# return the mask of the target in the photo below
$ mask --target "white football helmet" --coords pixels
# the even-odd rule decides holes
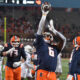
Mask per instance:
[[[31,53],[32,53],[33,48],[29,45],[26,45],[24,48],[26,52]]]
[[[4,48],[1,44],[0,46],[0,50],[1,52]]]
[[[52,40],[53,42],[53,37],[51,33],[49,32],[45,32],[43,33],[44,39],[44,41],[47,43],[51,44]]]

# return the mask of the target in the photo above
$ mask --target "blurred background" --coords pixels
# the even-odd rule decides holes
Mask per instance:
[[[62,55],[62,57],[66,57],[65,58],[70,56],[70,53],[73,46],[72,45],[72,41],[74,37],[80,35],[79,26],[80,28],[80,7],[79,9],[80,5],[79,6],[80,1],[79,0],[75,1],[77,0],[72,1],[74,0],[0,0],[0,42],[3,43],[6,41],[6,42],[10,42],[9,41],[11,35],[15,35],[15,34],[20,36],[22,41],[22,42],[26,43],[31,41],[32,43],[34,39],[34,33],[35,35],[39,22],[39,21],[41,17],[41,11],[40,7],[42,3],[46,1],[50,3],[51,3],[52,7],[50,14],[49,12],[49,17],[46,19],[50,19],[53,18],[54,20],[54,24],[55,28],[66,36],[67,40],[67,44],[64,50],[63,49],[63,53],[66,53]],[[5,26],[6,28],[6,33],[5,30]],[[6,21],[5,19],[6,17]]]
[[[64,75],[66,75],[68,71],[68,59],[70,57],[70,53],[71,53],[73,47],[72,42],[72,41],[76,36],[80,35],[80,0],[0,0],[0,44],[5,44],[3,43],[9,42],[9,40],[12,35],[16,35],[20,36],[21,40],[24,44],[24,45],[29,44],[33,45],[32,44],[35,38],[34,34],[36,33],[41,16],[41,8],[40,8],[42,3],[46,1],[50,3],[51,3],[52,8],[51,11],[48,16],[47,19],[48,20],[52,18],[54,21],[54,25],[56,29],[66,36],[67,40],[67,43],[65,48],[62,53],[62,59],[63,57],[62,61],[63,69],[65,72],[62,73],[64,73],[61,78],[61,80],[65,80]],[[67,71],[65,71],[65,68],[66,68]]]

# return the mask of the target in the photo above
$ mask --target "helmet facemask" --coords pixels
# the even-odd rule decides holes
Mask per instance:
[[[44,34],[43,32],[44,40],[45,42],[51,44],[52,40],[53,42],[53,37],[51,33],[47,32],[45,32]]]
[[[20,38],[16,36],[13,36],[11,39],[11,45],[14,47],[18,47],[20,44]]]
[[[15,41],[13,42],[12,43],[13,48],[14,47],[18,47],[20,43],[19,41]]]

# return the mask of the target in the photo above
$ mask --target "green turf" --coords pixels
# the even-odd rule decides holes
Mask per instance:
[[[62,59],[62,68],[63,72],[61,76],[60,75],[60,80],[66,80],[66,79],[68,72],[69,68],[68,70],[68,64],[69,60],[67,59]],[[4,80],[4,71],[2,72],[3,74],[2,75],[3,79],[1,80]],[[26,78],[25,80],[27,80]]]
[[[67,75],[69,70],[68,65],[69,60],[67,59],[62,59],[62,68],[63,72],[61,76],[60,75],[60,80],[66,80]]]

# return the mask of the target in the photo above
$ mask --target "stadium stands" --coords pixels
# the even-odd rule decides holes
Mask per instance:
[[[0,7],[0,34],[1,40],[3,40],[4,26],[4,17],[8,18],[7,19],[7,42],[9,38],[12,35],[16,34],[20,36],[20,37],[23,36],[23,38],[34,38],[34,35],[36,31],[38,24],[39,21],[41,16],[40,7],[21,7],[23,6],[19,7],[9,7],[11,6],[3,7],[4,6]],[[52,12],[49,14],[49,18],[46,19],[53,18],[54,20],[54,24],[57,30],[63,33],[67,38],[68,43],[66,47],[66,49],[69,48],[67,49],[71,49],[69,50],[65,50],[68,51],[65,53],[70,53],[71,50],[72,48],[72,43],[71,43],[74,37],[78,35],[80,35],[79,26],[80,26],[80,22],[79,22],[80,20],[79,15],[80,17],[80,13],[79,9],[74,9],[71,11],[66,11],[66,8],[52,8]]]

